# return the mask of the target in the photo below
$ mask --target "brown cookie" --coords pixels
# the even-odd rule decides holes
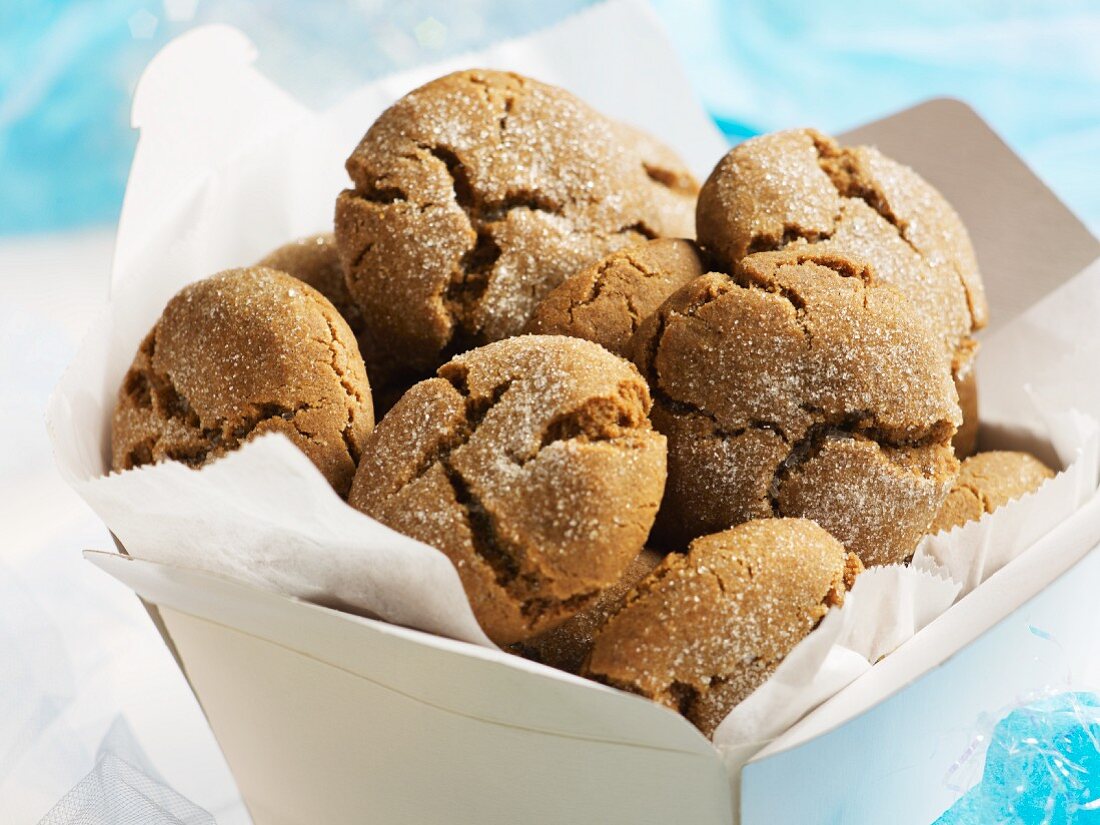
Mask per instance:
[[[440,549],[454,562],[476,616],[489,637],[503,646],[546,632],[595,602],[605,588],[617,581],[642,548],[658,507],[665,479],[665,442],[648,421],[650,399],[644,380],[628,362],[585,340],[555,336],[520,336],[467,352],[439,368],[438,377],[414,385],[398,402],[367,441],[348,503],[391,527]]]
[[[629,358],[629,342],[638,325],[658,308],[674,291],[705,272],[694,243],[680,239],[658,239],[617,251],[584,268],[550,292],[536,307],[525,331],[535,333],[568,335],[593,341],[618,354]]]
[[[876,284],[863,263],[805,248],[754,254],[740,261],[733,277],[711,272],[681,288],[639,328],[633,342],[634,356],[654,395],[653,423],[668,439],[668,483],[654,534],[670,547],[683,547],[690,539],[752,519],[776,516],[812,517],[870,566],[906,559],[933,520],[958,470],[950,443],[960,416],[951,377],[930,331],[912,316],[894,288]]]
[[[646,210],[653,209],[657,217],[652,222],[657,226],[636,226],[639,235],[693,239],[695,235],[694,211],[700,186],[697,180],[676,152],[647,132],[627,124],[609,119],[622,149],[634,159],[639,159],[649,183],[643,182],[643,205]]]
[[[816,131],[805,129],[775,133],[744,141],[723,158],[703,186],[698,199],[697,230],[700,243],[730,270],[749,253],[810,244],[819,250],[847,255],[868,263],[881,281],[893,285],[903,294],[912,312],[933,330],[960,384],[966,376],[976,348],[970,334],[987,323],[987,305],[974,251],[962,221],[940,193],[910,169],[865,146],[844,147]],[[973,450],[971,417],[976,419],[976,393],[959,393],[968,400],[958,445],[962,456]]]
[[[311,459],[341,496],[349,490],[361,447],[374,424],[370,386],[350,328],[329,301],[315,289],[280,271],[258,267],[226,271],[188,286],[173,297],[139,349],[121,387],[112,423],[112,470],[120,471],[170,458],[197,467],[227,453],[253,437],[270,432],[282,432]]]
[[[689,237],[692,233],[696,182],[671,152],[630,128],[606,118],[565,91],[515,74],[473,69],[439,78],[398,100],[373,125],[345,164],[355,186],[339,195],[336,208],[336,234],[351,291],[375,329],[379,343],[412,371],[430,372],[452,352],[519,334],[539,300],[575,271],[615,249],[655,237]]]
[[[1048,479],[1055,475],[1053,470],[1028,453],[1011,451],[990,451],[974,455],[962,462],[958,477],[928,532],[935,533],[948,530],[972,520],[976,520],[1013,500],[1035,491]]]
[[[401,366],[382,357],[381,348],[373,343],[364,314],[349,292],[334,235],[330,233],[321,233],[292,241],[272,251],[255,265],[279,270],[295,277],[316,289],[328,299],[347,322],[355,337],[371,383],[375,416],[380,419],[416,379],[402,370]]]
[[[513,646],[513,652],[546,665],[575,674],[579,672],[592,647],[597,634],[611,616],[619,611],[631,589],[663,559],[664,555],[646,547],[629,565],[619,581],[605,589],[591,606],[580,612],[549,632]]]
[[[329,300],[345,320],[358,339],[365,326],[362,311],[352,298],[347,286],[333,233],[319,233],[289,242],[275,249],[254,265],[279,270],[297,278],[317,290]]]
[[[682,713],[709,738],[731,709],[763,683],[798,642],[810,633],[831,606],[839,605],[861,568],[857,558],[814,522],[804,519],[763,519],[694,540],[687,554],[672,553],[632,590],[621,610],[608,621],[598,636],[582,672],[585,676],[652,699]]]

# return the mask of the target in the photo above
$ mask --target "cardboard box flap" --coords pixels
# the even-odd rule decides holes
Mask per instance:
[[[970,233],[985,281],[990,311],[990,330],[996,330],[1082,270],[1100,254],[1100,242],[971,107],[958,100],[944,98],[931,100],[839,135],[842,142],[874,145],[887,155],[914,168],[941,191],[958,212]]]
[[[679,715],[652,702],[498,651],[342,612],[251,587],[218,576],[104,552],[86,551],[85,558],[130,587],[147,602],[207,620],[269,641],[291,653],[310,657],[429,705],[493,723],[565,737],[703,755],[718,763],[713,746]],[[183,656],[185,671],[204,651],[192,649]]]
[[[713,753],[697,753],[575,737],[487,720],[425,702],[332,663],[235,628],[162,606],[160,612],[187,665],[187,674],[217,735],[254,822],[272,825],[324,822],[467,822],[478,825],[510,825],[518,821],[624,823],[654,825],[683,820],[698,825],[731,825],[732,811],[727,775]],[[482,684],[473,686],[476,693],[507,701],[491,662],[472,662],[486,671]],[[472,686],[437,666],[428,676],[434,685],[463,697]],[[391,663],[376,650],[358,657],[360,666],[387,672]],[[508,691],[522,690],[524,685],[510,681]]]

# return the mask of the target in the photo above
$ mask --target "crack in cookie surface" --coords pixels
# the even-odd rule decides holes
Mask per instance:
[[[791,506],[783,489],[833,443],[848,440],[874,446],[887,474],[904,473],[917,484],[938,485],[949,470],[934,458],[948,451],[959,411],[952,403],[947,371],[930,352],[931,341],[903,313],[889,288],[875,283],[872,271],[861,263],[805,250],[790,250],[747,257],[730,276],[711,272],[680,290],[638,331],[634,355],[650,386],[658,411],[653,421],[670,438],[670,480],[658,526],[660,535],[676,547],[697,534],[730,525],[712,521],[719,518],[803,515]],[[734,498],[722,508],[705,502],[725,496]],[[725,471],[737,490],[719,489]],[[775,394],[774,410],[764,402]]]
[[[817,525],[802,519],[766,519],[752,522],[695,540],[686,554],[671,553],[631,591],[622,607],[600,628],[582,672],[591,678],[652,699],[680,712],[709,736],[733,706],[753,691],[847,591],[847,559],[842,545]]]
[[[526,615],[536,614],[538,605],[545,606],[552,603],[536,595],[544,584],[536,573],[520,574],[524,549],[505,540],[497,526],[497,517],[476,492],[477,481],[470,481],[456,465],[453,456],[474,438],[485,419],[497,405],[502,403],[518,379],[509,379],[497,385],[487,394],[472,397],[461,369],[444,369],[440,374],[464,398],[465,410],[463,420],[418,469],[410,483],[425,475],[436,464],[440,465],[455,494],[455,501],[464,513],[474,550],[494,571],[498,585],[522,600],[521,611]],[[575,407],[551,418],[542,429],[534,451],[524,455],[503,454],[514,466],[521,469],[552,445],[564,442],[614,442],[630,431],[643,425],[639,417],[624,412],[619,414],[615,426],[601,426],[600,410],[619,407],[610,398],[589,398]],[[579,605],[596,595],[598,591],[594,590],[561,602],[564,606]],[[620,393],[637,393],[636,388],[620,385]]]
[[[696,184],[686,169],[678,169],[668,149],[654,155],[623,128],[595,113],[563,91],[514,75],[478,70],[443,77],[402,98],[373,125],[347,163],[355,187],[341,195],[337,205],[337,237],[352,294],[375,323],[390,358],[407,360],[415,372],[429,372],[454,352],[519,333],[537,301],[579,267],[617,247],[645,238],[688,233]],[[425,315],[422,325],[404,322],[397,312]]]
[[[358,356],[352,332],[327,299],[307,285],[277,270],[258,267],[224,272],[183,289],[171,301],[142,344],[121,387],[112,427],[112,465],[119,470],[167,459],[197,467],[238,448],[257,434],[279,430],[292,437],[342,495],[347,492],[358,456],[359,443],[373,425],[371,402],[365,372],[354,369]]]
[[[128,371],[123,387],[123,394],[131,396],[131,403],[146,412],[151,426],[156,427],[157,432],[143,439],[127,453],[124,463],[117,469],[129,469],[163,459],[175,460],[196,467],[203,465],[207,460],[237,448],[249,438],[258,427],[278,419],[293,422],[298,413],[312,409],[312,405],[305,403],[292,407],[272,403],[254,404],[239,415],[219,417],[202,421],[185,396],[176,386],[169,373],[155,371],[150,359],[148,363],[133,367]]]
[[[791,474],[815,459],[830,441],[846,439],[862,440],[873,444],[881,450],[917,449],[941,445],[950,438],[944,422],[937,422],[927,427],[921,432],[900,434],[885,432],[878,428],[874,414],[869,411],[844,414],[839,420],[824,415],[813,422],[799,441],[790,445],[790,452],[775,468],[768,489],[768,496],[773,515],[778,517],[799,515],[792,512],[785,512],[780,502],[784,483]]]
[[[898,237],[923,261],[927,258],[926,254],[914,245],[906,233],[906,224],[889,207],[887,198],[874,181],[867,178],[859,165],[853,152],[849,147],[844,147],[818,133],[808,132],[815,153],[817,165],[833,187],[841,200],[848,199],[859,200],[869,207],[895,230]],[[839,211],[833,219],[831,227],[823,230],[808,229],[796,223],[784,223],[782,235],[778,238],[758,233],[751,236],[745,255],[781,250],[801,240],[811,244],[831,239],[843,218]]]
[[[763,251],[821,246],[864,258],[881,269],[880,274],[915,301],[915,310],[940,330],[949,356],[975,330],[986,323],[980,280],[961,223],[940,195],[914,172],[865,147],[846,147],[813,130],[797,130],[756,138],[731,151],[705,185],[700,201],[701,238],[724,257],[723,268],[731,271],[744,256]],[[753,209],[745,209],[742,200],[755,201]],[[735,199],[727,187],[736,188],[740,199]]]
[[[536,595],[543,587],[539,577],[530,573],[520,576],[520,563],[524,550],[505,539],[497,527],[497,516],[475,491],[480,481],[468,479],[454,460],[454,455],[475,438],[484,421],[498,405],[508,403],[507,396],[514,386],[521,395],[525,392],[520,379],[510,378],[497,384],[487,393],[472,395],[468,386],[466,369],[453,363],[440,370],[440,374],[463,399],[464,410],[461,422],[420,462],[413,476],[391,495],[399,495],[403,488],[423,477],[438,463],[455,493],[456,504],[463,510],[475,551],[494,571],[498,585],[522,600],[524,614],[537,612],[536,607],[548,603]],[[637,387],[620,382],[615,399],[597,396],[588,399],[548,420],[538,434],[536,449],[520,456],[504,451],[503,456],[518,469],[537,459],[544,449],[563,442],[615,442],[644,424],[644,400]],[[594,590],[576,599],[578,604],[597,594]],[[630,396],[640,412],[629,413]]]
[[[525,336],[492,344],[459,356],[439,369],[436,377],[411,387],[369,439],[348,502],[396,529],[441,549],[454,563],[477,615],[492,638],[513,641],[547,630],[597,597],[639,553],[658,506],[664,475],[664,440],[648,422],[649,392],[634,368],[591,343],[563,337]]]

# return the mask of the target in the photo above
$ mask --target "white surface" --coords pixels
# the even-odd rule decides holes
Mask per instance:
[[[0,452],[0,521],[4,526],[4,541],[0,548],[0,765],[0,820],[15,825],[34,823],[93,767],[97,749],[115,719],[124,718],[154,767],[176,790],[213,814],[221,825],[248,823],[227,768],[191,692],[134,593],[80,560],[82,547],[107,545],[110,540],[101,522],[59,477],[54,468],[42,415],[48,394],[74,353],[91,317],[101,308],[106,295],[114,232],[105,231],[0,241],[0,321],[5,345],[0,350],[0,414],[17,435]]]
[[[728,825],[731,815],[726,774],[708,742],[680,716],[653,703],[565,674],[546,679],[548,668],[496,651],[318,607],[200,572],[154,564],[109,553],[91,553],[88,558],[160,606],[164,622],[230,760],[257,823],[436,823],[489,825],[583,823]]]

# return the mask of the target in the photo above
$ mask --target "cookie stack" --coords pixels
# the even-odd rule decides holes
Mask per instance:
[[[348,505],[443,552],[454,564],[475,615],[489,637],[519,654],[652,698],[679,711],[709,735],[734,705],[751,693],[848,590],[863,566],[904,562],[930,527],[948,529],[1033,489],[1050,474],[1028,457],[976,456],[960,476],[958,459],[973,452],[978,422],[973,333],[987,321],[981,280],[966,230],[947,202],[914,172],[867,147],[847,147],[808,129],[748,140],[721,159],[701,189],[676,154],[649,136],[603,116],[567,92],[515,74],[474,70],[447,75],[411,92],[379,116],[346,162],[352,186],[337,197],[334,232],[288,243],[256,264],[197,281],[174,297],[141,345],[120,390],[112,428],[112,469],[121,472],[166,459],[200,467],[262,433],[281,432],[299,446]]]

